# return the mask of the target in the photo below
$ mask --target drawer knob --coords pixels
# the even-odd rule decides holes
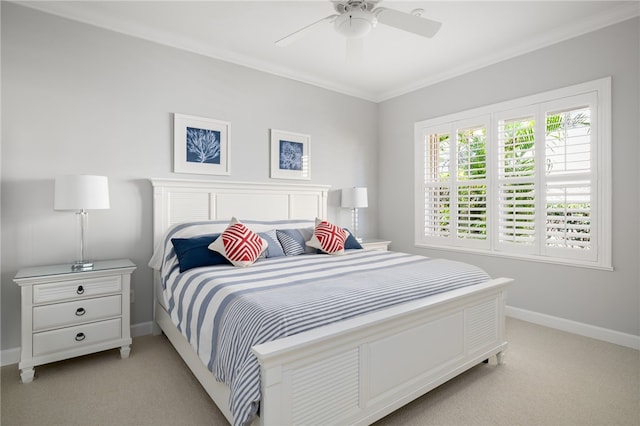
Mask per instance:
[[[84,293],[84,289],[82,285],[81,285],[79,286],[78,286],[77,290],[77,294],[81,295],[82,294]]]
[[[81,316],[85,314],[86,312],[87,311],[83,308],[81,307],[77,309],[75,313],[76,316]]]
[[[81,333],[77,333],[76,337],[75,335],[75,340],[79,342],[85,339],[86,337],[84,333],[80,332]]]

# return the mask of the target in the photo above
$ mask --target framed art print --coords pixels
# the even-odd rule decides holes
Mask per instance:
[[[270,177],[280,179],[295,179],[310,180],[310,136],[308,135],[273,129],[271,129],[271,172]]]
[[[175,113],[174,118],[174,173],[188,173],[222,175],[230,175],[230,122]]]

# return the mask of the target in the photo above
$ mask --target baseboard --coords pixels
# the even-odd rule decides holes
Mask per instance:
[[[640,351],[640,336],[620,332],[613,330],[574,321],[562,318],[527,310],[510,306],[506,306],[506,315],[513,318],[556,329],[587,337],[635,349]]]
[[[0,351],[0,366],[15,364],[19,363],[20,357],[20,347]]]
[[[151,334],[152,332],[153,321],[149,321],[147,322],[135,324],[131,326],[131,335],[132,337],[136,337]]]
[[[0,366],[15,364],[19,363],[20,357],[20,347],[0,351]],[[152,320],[147,322],[135,324],[131,326],[131,336],[136,337],[151,334],[153,324]]]

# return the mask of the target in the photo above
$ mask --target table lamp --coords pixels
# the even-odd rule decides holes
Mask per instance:
[[[352,220],[354,236],[358,242],[362,242],[362,238],[358,235],[358,209],[368,207],[367,191],[367,187],[354,187],[350,188],[346,188],[342,190],[342,195],[341,206],[344,208],[348,208],[352,209]]]
[[[80,228],[80,259],[75,262],[72,266],[72,270],[89,270],[93,268],[93,263],[85,258],[86,238],[86,233],[88,225],[88,214],[87,210],[96,209],[106,209],[110,208],[109,201],[108,180],[107,176],[80,175],[66,175],[55,178],[54,204],[54,210],[72,210],[76,211]]]

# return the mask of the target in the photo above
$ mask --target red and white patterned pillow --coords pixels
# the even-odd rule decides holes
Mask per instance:
[[[234,217],[228,226],[215,241],[208,246],[209,249],[218,252],[226,258],[235,266],[245,267],[253,264],[268,246],[268,242],[240,222]]]
[[[316,219],[316,226],[313,234],[310,240],[306,242],[306,245],[316,248],[326,253],[336,255],[344,254],[344,248],[346,240],[349,235],[347,231],[340,227],[323,220]]]

